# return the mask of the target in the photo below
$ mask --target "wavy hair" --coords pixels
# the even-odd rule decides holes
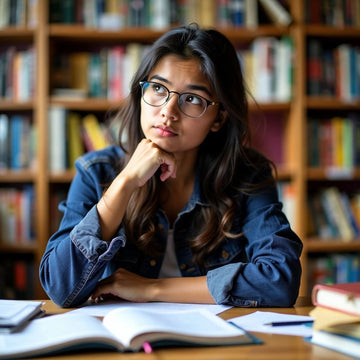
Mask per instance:
[[[250,143],[250,132],[248,118],[248,109],[247,92],[239,60],[236,51],[231,43],[226,37],[216,30],[201,30],[196,24],[172,29],[159,38],[147,52],[132,80],[128,101],[118,114],[116,121],[121,121],[119,142],[126,155],[125,162],[127,162],[144,136],[140,123],[140,112],[141,90],[138,82],[147,80],[149,74],[156,64],[166,55],[173,54],[185,59],[198,58],[202,70],[218,97],[222,110],[226,110],[227,117],[224,125],[219,132],[210,132],[199,148],[197,166],[202,182],[202,192],[205,199],[210,203],[210,207],[202,207],[197,223],[202,225],[198,233],[190,242],[195,262],[200,265],[205,265],[207,256],[227,237],[237,237],[241,234],[235,234],[231,232],[239,193],[249,194],[255,189],[263,186],[272,179],[265,179],[254,187],[245,177],[241,178],[244,171],[243,165],[250,166],[255,174],[271,163],[262,156],[251,156],[247,149]],[[151,249],[158,249],[155,239],[156,230],[155,213],[159,206],[158,198],[160,181],[158,176],[154,176],[132,195],[124,219],[125,230],[128,238],[144,251],[151,253]]]

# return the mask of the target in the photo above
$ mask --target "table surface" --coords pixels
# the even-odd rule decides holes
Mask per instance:
[[[254,335],[263,341],[263,344],[234,346],[214,347],[185,347],[162,349],[155,349],[152,353],[148,354],[143,352],[135,353],[126,353],[94,351],[75,353],[37,358],[40,360],[82,360],[86,359],[107,360],[113,359],[134,360],[181,360],[185,359],[194,360],[289,360],[295,359],[298,360],[337,360],[341,359],[348,360],[353,358],[304,341],[303,337],[260,333],[254,332]],[[308,315],[312,308],[309,298],[298,299],[298,301],[294,308],[232,308],[218,315],[225,319],[248,314],[258,310],[303,315]],[[52,301],[46,300],[44,305],[47,315],[62,313],[73,309],[63,309],[55,305]]]

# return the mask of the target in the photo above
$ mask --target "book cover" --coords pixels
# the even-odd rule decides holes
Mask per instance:
[[[85,136],[90,143],[90,148],[94,150],[99,150],[104,148],[109,145],[109,144],[106,138],[98,120],[94,114],[88,114],[82,119],[82,123],[83,131],[85,134]],[[88,151],[90,151],[89,148]]]
[[[10,126],[9,117],[5,114],[0,114],[0,170],[9,168],[9,142]]]
[[[330,332],[319,330],[321,331],[313,331],[313,336],[309,341],[313,344],[321,346],[338,352],[344,354],[358,358],[360,353],[360,340],[355,338],[339,334],[335,334]]]
[[[160,346],[217,346],[249,344],[257,344],[262,342],[258,339],[232,324],[209,312],[203,311],[154,312],[147,310],[139,309],[119,308],[109,312],[102,321],[95,317],[85,314],[68,313],[55,315],[32,321],[23,331],[17,333],[0,335],[0,342],[5,345],[0,348],[0,359],[9,359],[58,353],[79,349],[94,349],[98,348],[116,351],[139,351]]]
[[[82,130],[81,119],[79,114],[73,112],[69,112],[67,119],[67,128],[68,146],[68,150],[67,152],[68,156],[68,160],[67,162],[68,168],[75,169],[75,160],[85,153],[85,151],[82,139]]]
[[[260,4],[261,4],[271,20],[276,24],[286,26],[290,25],[292,21],[291,15],[290,14],[281,3],[277,0],[259,0]]]
[[[312,294],[312,301],[315,306],[320,306],[344,312],[352,315],[356,315],[360,316],[360,282],[355,282],[353,283],[341,283],[331,285],[321,284],[317,284],[313,287]]]
[[[67,111],[65,108],[52,106],[49,110],[49,121],[48,125],[49,137],[49,145],[48,164],[50,171],[62,171],[66,169],[66,125]]]

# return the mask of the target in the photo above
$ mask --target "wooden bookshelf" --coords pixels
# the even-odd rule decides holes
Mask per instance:
[[[27,255],[31,257],[37,269],[50,234],[50,200],[54,188],[60,187],[67,189],[74,175],[74,170],[68,170],[58,173],[50,173],[48,165],[48,107],[58,105],[73,111],[106,113],[108,109],[121,106],[121,101],[110,101],[103,99],[61,100],[51,95],[51,54],[60,52],[68,46],[91,47],[138,42],[144,44],[150,44],[166,31],[150,29],[146,27],[126,27],[118,31],[104,31],[79,25],[49,24],[48,0],[38,0],[37,26],[31,29],[11,27],[0,29],[0,46],[8,46],[22,44],[33,44],[36,54],[36,91],[33,99],[23,102],[15,102],[10,99],[0,99],[0,113],[14,113],[21,111],[31,113],[38,130],[36,161],[36,168],[32,170],[12,171],[14,170],[0,171],[0,188],[12,185],[33,184],[35,191],[35,204],[36,208],[35,225],[35,242],[29,246],[0,245],[1,257],[9,253],[13,257]],[[250,103],[250,113],[253,115],[260,111],[267,116],[277,115],[284,118],[282,161],[278,167],[279,180],[292,183],[296,196],[294,228],[305,244],[302,257],[303,273],[300,295],[308,295],[310,290],[308,282],[308,259],[315,253],[334,253],[341,252],[360,253],[359,242],[327,241],[308,235],[308,192],[312,182],[331,181],[327,169],[321,168],[310,168],[307,164],[307,117],[314,111],[356,112],[360,115],[360,98],[350,103],[333,97],[307,95],[307,39],[315,37],[326,43],[335,38],[339,42],[357,42],[360,38],[360,28],[347,27],[337,28],[326,25],[305,24],[304,1],[286,1],[287,7],[294,21],[287,27],[275,25],[268,22],[251,29],[240,27],[217,27],[236,45],[248,45],[256,38],[268,36],[279,38],[288,35],[292,37],[294,44],[294,56],[293,91],[291,102],[271,102],[257,105]],[[351,174],[351,181],[360,181],[360,168],[354,168]],[[37,298],[46,297],[37,281],[35,292]]]

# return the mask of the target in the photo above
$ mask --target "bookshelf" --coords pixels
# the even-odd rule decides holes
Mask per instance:
[[[308,96],[308,45],[310,39],[316,39],[329,48],[346,43],[355,45],[360,39],[360,25],[324,25],[320,23],[313,24],[308,14],[310,1],[285,1],[280,1],[292,16],[292,22],[289,26],[275,25],[265,13],[260,2],[252,1],[244,3],[257,3],[258,25],[252,21],[247,25],[223,23],[213,15],[209,18],[191,18],[202,24],[214,24],[241,50],[249,50],[256,39],[267,37],[278,39],[291,37],[293,45],[292,95],[287,100],[260,102],[260,107],[250,104],[252,122],[256,129],[262,129],[254,139],[254,144],[274,159],[277,164],[280,182],[290,187],[291,224],[304,242],[304,249],[302,257],[303,275],[300,293],[306,296],[312,288],[311,277],[314,260],[328,258],[336,254],[360,254],[360,240],[358,236],[349,242],[338,239],[323,239],[316,235],[310,226],[308,202],[310,196],[326,187],[335,186],[348,193],[359,192],[360,164],[351,167],[351,171],[341,169],[334,172],[323,166],[310,167],[308,163],[308,127],[310,118],[330,118],[334,114],[345,117],[350,113],[360,114],[360,97],[355,97],[350,101],[345,101],[338,97],[320,94]],[[60,54],[70,54],[78,51],[99,52],[101,48],[138,43],[145,46],[150,44],[174,23],[155,25],[125,26],[117,31],[71,22],[72,17],[62,23],[59,18],[51,23],[49,19],[49,0],[28,0],[28,4],[36,6],[34,21],[19,25],[11,24],[0,28],[0,52],[11,46],[22,48],[32,46],[36,55],[35,84],[31,98],[20,101],[10,97],[0,97],[0,114],[12,115],[21,114],[29,116],[37,131],[34,164],[30,167],[16,170],[9,168],[0,170],[0,189],[16,188],[20,190],[30,186],[34,189],[33,239],[25,244],[18,241],[11,243],[2,238],[0,242],[0,264],[6,259],[6,266],[1,267],[0,272],[20,274],[20,280],[6,278],[8,282],[21,283],[28,281],[29,291],[19,290],[19,296],[41,298],[45,297],[37,278],[38,266],[48,239],[58,218],[54,203],[64,196],[74,174],[70,168],[55,172],[50,171],[48,157],[50,140],[48,136],[49,126],[48,112],[50,107],[58,106],[81,116],[91,113],[96,114],[101,121],[105,120],[109,110],[121,106],[121,99],[86,97],[76,100],[52,96],[57,81],[54,77],[54,59]],[[275,140],[269,141],[265,128],[270,129]],[[11,267],[16,263],[20,263],[16,271]],[[10,289],[10,295],[15,291]]]

